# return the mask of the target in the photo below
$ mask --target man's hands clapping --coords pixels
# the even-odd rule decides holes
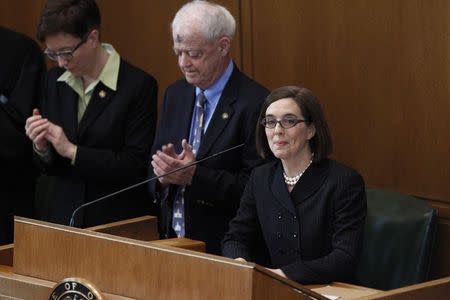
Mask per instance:
[[[195,161],[195,156],[192,150],[192,146],[184,139],[182,141],[182,152],[179,154],[176,153],[173,144],[169,144],[162,146],[161,150],[158,150],[152,157],[151,166],[152,164],[154,175],[159,176],[165,174],[176,169],[187,165]],[[196,165],[190,167],[160,178],[159,181],[163,188],[168,186],[169,184],[182,185],[189,185],[192,183],[192,179],[196,169]]]

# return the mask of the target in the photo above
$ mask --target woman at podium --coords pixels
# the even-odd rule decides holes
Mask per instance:
[[[364,182],[362,177],[352,169],[328,158],[331,152],[332,144],[329,129],[320,105],[310,90],[301,87],[288,86],[275,89],[267,98],[262,107],[256,131],[257,138],[256,143],[259,154],[264,158],[276,158],[267,163],[254,169],[241,200],[241,204],[236,216],[230,223],[229,230],[223,241],[223,255],[240,260],[253,261],[269,268],[280,275],[304,284],[351,280],[356,268],[362,246],[363,233],[367,209]]]

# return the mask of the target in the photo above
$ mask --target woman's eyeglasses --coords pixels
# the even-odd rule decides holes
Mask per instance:
[[[70,50],[65,50],[57,52],[54,52],[47,49],[44,52],[45,55],[50,59],[56,61],[58,60],[58,56],[60,59],[67,60],[71,60],[73,57],[74,52],[83,44],[86,42],[89,35],[89,32],[75,47]]]
[[[295,126],[299,123],[306,122],[305,120],[299,119],[292,117],[285,117],[281,119],[277,119],[272,117],[266,117],[261,120],[261,125],[269,129],[271,129],[275,128],[278,123],[279,123],[282,128],[287,129],[291,128]]]

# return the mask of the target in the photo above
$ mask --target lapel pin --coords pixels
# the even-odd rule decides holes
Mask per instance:
[[[99,95],[100,98],[104,98],[106,96],[106,92],[103,90],[101,90],[98,95]]]
[[[222,114],[222,119],[225,120],[229,118],[229,114],[225,112],[223,113]]]

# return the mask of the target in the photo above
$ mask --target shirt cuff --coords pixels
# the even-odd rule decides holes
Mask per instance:
[[[49,147],[47,150],[48,151],[43,152],[40,152],[36,147],[34,143],[33,144],[33,149],[36,154],[45,162],[48,163],[50,162],[52,158],[52,155]]]
[[[71,161],[71,164],[72,166],[76,164],[75,163],[76,160],[78,147],[76,145],[75,148],[75,152],[74,156]]]

